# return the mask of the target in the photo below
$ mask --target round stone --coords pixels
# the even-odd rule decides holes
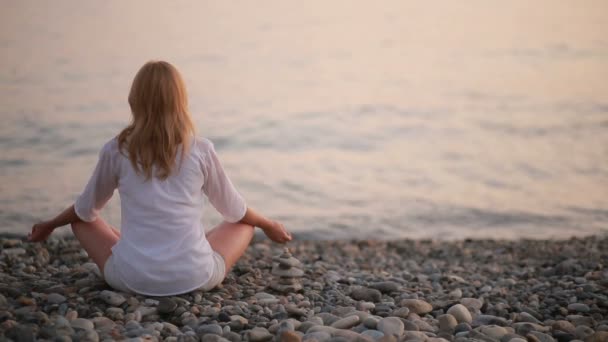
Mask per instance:
[[[157,308],[157,311],[162,314],[167,314],[172,312],[176,310],[177,306],[178,306],[176,302],[170,298],[161,298],[159,301]]]
[[[400,318],[396,317],[387,317],[380,319],[377,325],[377,330],[381,331],[384,335],[389,336],[393,336],[400,337],[404,332],[404,325]]]
[[[66,301],[66,297],[60,294],[56,293],[52,293],[47,296],[47,302],[51,303],[52,304],[58,304],[62,303]]]
[[[340,319],[332,324],[330,326],[338,329],[349,329],[354,326],[358,324],[360,320],[358,315],[352,315],[347,317]]]
[[[360,287],[361,288],[356,288],[351,291],[350,296],[351,297],[356,300],[360,300],[368,302],[380,302],[382,298],[382,294],[379,290],[370,288]]]
[[[508,333],[507,329],[503,327],[495,325],[485,325],[487,326],[482,326],[478,328],[479,332],[483,333],[483,334],[499,340],[505,335]]]
[[[248,332],[247,337],[248,335],[248,340],[252,342],[259,342],[268,341],[272,340],[274,336],[265,328],[260,327],[256,327],[254,328]]]
[[[70,322],[72,328],[77,329],[93,330],[94,328],[94,323],[87,319],[81,318],[77,318]]]
[[[410,311],[410,312],[418,314],[424,314],[428,313],[432,311],[432,305],[428,303],[425,301],[418,299],[405,299],[401,301],[401,306],[407,307]]]
[[[455,304],[447,310],[447,314],[448,314],[454,317],[458,323],[469,323],[469,325],[472,321],[472,317],[470,311],[464,305],[460,304]]]
[[[122,304],[126,301],[125,297],[115,292],[107,290],[104,290],[99,294],[100,298],[104,301],[109,305],[114,306],[118,306]]]
[[[573,303],[568,305],[568,310],[573,312],[577,312],[584,313],[591,311],[590,310],[589,306],[587,304],[579,303]]]
[[[449,314],[443,314],[445,315],[441,315],[438,317],[439,327],[440,331],[447,332],[452,332],[458,323],[456,319],[453,315]]]

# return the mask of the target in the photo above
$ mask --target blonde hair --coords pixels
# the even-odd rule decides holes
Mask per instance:
[[[181,156],[186,152],[195,133],[195,129],[189,113],[187,94],[185,84],[178,70],[168,62],[162,61],[151,61],[143,65],[134,78],[130,91],[128,99],[132,114],[132,121],[118,136],[119,149],[126,152],[136,172],[143,174],[147,180],[154,176],[164,180],[172,173],[176,160],[179,146],[182,145]]]

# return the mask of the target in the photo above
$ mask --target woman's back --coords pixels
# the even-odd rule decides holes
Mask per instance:
[[[76,213],[83,219],[92,219],[97,213],[97,207],[103,205],[111,195],[107,189],[118,188],[121,200],[122,237],[112,249],[115,258],[117,272],[131,290],[148,295],[166,295],[186,292],[198,287],[207,280],[213,251],[206,239],[202,223],[202,207],[205,195],[228,222],[235,222],[242,218],[247,210],[245,203],[226,175],[218,160],[212,142],[203,138],[192,139],[191,145],[176,164],[172,172],[165,180],[154,176],[148,179],[134,168],[129,159],[119,149],[117,139],[112,139],[102,148],[98,165],[91,180],[75,204]],[[193,269],[199,270],[193,276]]]

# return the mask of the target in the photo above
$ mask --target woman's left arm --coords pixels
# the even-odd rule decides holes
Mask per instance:
[[[32,242],[37,242],[46,240],[50,236],[54,229],[69,224],[81,221],[81,220],[76,214],[74,209],[74,205],[72,205],[63,211],[54,218],[50,220],[46,221],[40,222],[34,225],[31,232],[28,236],[28,240]]]

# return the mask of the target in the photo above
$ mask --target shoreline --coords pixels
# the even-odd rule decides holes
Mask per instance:
[[[163,341],[349,341],[475,341],[497,342],[608,341],[608,237],[604,235],[557,240],[393,240],[305,240],[288,244],[292,256],[301,262],[284,262],[302,270],[302,278],[297,271],[289,282],[302,284],[302,291],[283,293],[277,291],[277,256],[283,253],[282,246],[259,240],[251,245],[220,287],[208,292],[195,291],[184,295],[165,297],[134,296],[114,291],[99,278],[86,254],[71,236],[52,237],[47,243],[35,244],[25,243],[10,234],[0,234],[0,337],[16,340],[70,340],[96,341],[134,338]]]

